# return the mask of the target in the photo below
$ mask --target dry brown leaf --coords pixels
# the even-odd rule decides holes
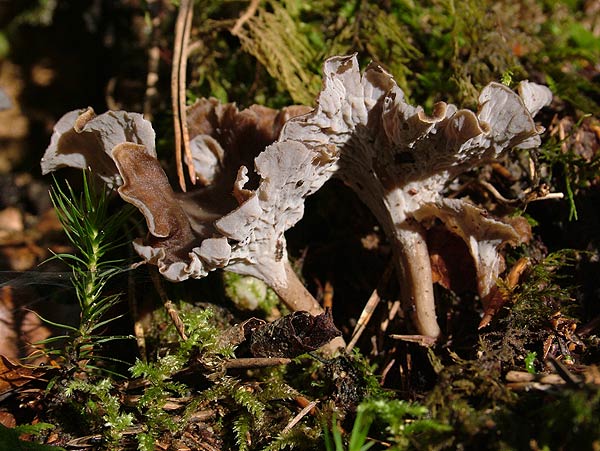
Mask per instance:
[[[491,290],[490,295],[484,298],[484,315],[478,327],[480,329],[486,327],[497,313],[510,299],[510,292],[497,286]],[[511,269],[505,279],[506,288],[510,290],[516,286],[525,270],[530,266],[530,259],[524,257],[524,258],[519,259]]]
[[[48,367],[25,366],[12,361],[3,355],[0,355],[0,396],[11,391],[19,388],[33,381],[39,380],[51,369]]]

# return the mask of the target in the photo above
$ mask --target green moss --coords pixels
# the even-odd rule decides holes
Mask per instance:
[[[296,9],[293,2],[281,4],[271,0],[264,7],[260,7],[257,15],[248,21],[246,27],[239,36],[243,50],[251,54],[261,63],[282,88],[286,90],[296,103],[311,105],[320,88],[321,78],[318,74],[317,69],[319,58],[318,50],[314,48],[315,35],[310,41],[308,36],[311,32],[306,26],[299,23]]]
[[[437,446],[432,445],[433,449],[457,449],[465,446],[470,449],[500,449],[495,438],[495,416],[516,401],[516,395],[507,388],[501,379],[500,367],[489,360],[465,360],[450,352],[450,363],[445,364],[431,351],[429,355],[438,376],[437,383],[427,396],[424,403],[430,410],[434,420],[452,427],[452,432],[442,433],[437,437]]]
[[[274,312],[277,312],[280,302],[278,297],[272,289],[268,287],[265,283],[251,276],[243,276],[229,272],[224,272],[223,277],[226,295],[232,300],[237,307],[243,310],[257,310],[261,312],[268,318],[273,317]]]
[[[498,442],[505,449],[525,449],[530,446],[536,449],[566,450],[571,449],[586,449],[591,450],[600,448],[600,392],[597,387],[588,386],[577,389],[573,388],[557,387],[546,392],[536,391],[520,394],[517,402],[510,408],[497,417],[498,429],[501,433]]]

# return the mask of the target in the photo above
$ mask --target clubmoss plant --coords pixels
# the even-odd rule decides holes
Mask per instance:
[[[77,251],[73,254],[61,253],[53,256],[66,264],[72,271],[71,279],[81,311],[78,325],[52,324],[67,331],[67,334],[53,337],[42,343],[47,344],[59,341],[65,341],[68,364],[72,366],[88,365],[89,360],[101,358],[96,352],[98,346],[109,341],[127,338],[127,336],[101,336],[102,329],[121,316],[107,315],[120,299],[120,294],[105,294],[104,290],[113,277],[126,270],[124,259],[108,258],[116,249],[124,245],[122,230],[131,214],[132,208],[124,208],[115,213],[109,212],[109,193],[94,186],[84,171],[81,191],[78,195],[67,181],[66,188],[61,188],[56,181],[50,195],[57,215],[70,242]],[[52,353],[63,353],[57,350]]]

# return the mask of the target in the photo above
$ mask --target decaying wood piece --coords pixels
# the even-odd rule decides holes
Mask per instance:
[[[294,358],[305,353],[313,351],[332,341],[336,337],[341,336],[341,332],[334,325],[330,309],[324,313],[315,316],[305,311],[297,311],[264,325],[258,327],[252,332],[250,340],[250,350],[255,357],[275,357]]]

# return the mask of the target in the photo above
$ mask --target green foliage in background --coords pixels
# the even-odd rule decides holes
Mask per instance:
[[[593,20],[585,16],[580,5],[567,2],[518,2],[483,0],[429,0],[425,1],[397,0],[385,3],[362,0],[328,0],[324,1],[268,0],[260,3],[257,13],[244,24],[236,39],[228,32],[242,12],[232,7],[236,2],[215,2],[199,10],[194,38],[201,44],[191,59],[194,68],[191,87],[192,97],[213,95],[223,101],[236,100],[244,105],[256,102],[277,108],[291,102],[311,105],[320,88],[322,62],[329,56],[357,52],[363,68],[372,61],[389,70],[410,99],[429,108],[438,100],[448,100],[464,106],[473,106],[482,87],[491,81],[499,81],[505,73],[511,72],[515,81],[527,78],[549,83],[555,93],[584,112],[598,112],[600,107],[592,97],[600,92],[599,82],[586,79],[584,71],[600,59],[600,39],[592,33]],[[546,79],[539,79],[539,73],[546,74]]]

